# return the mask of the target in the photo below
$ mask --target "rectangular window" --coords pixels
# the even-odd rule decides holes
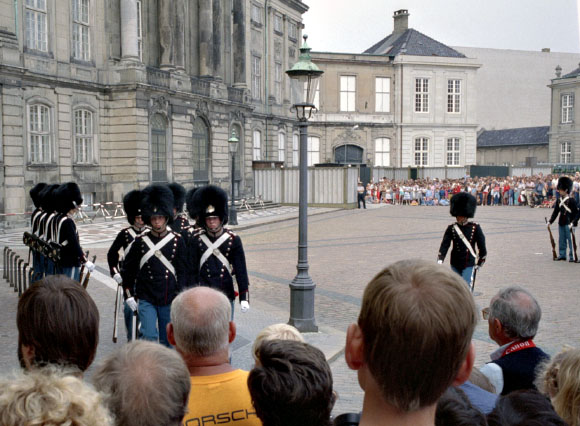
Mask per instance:
[[[282,103],[282,64],[277,62],[276,61],[275,66],[274,87],[274,91],[277,103],[280,104]]]
[[[293,22],[290,21],[288,24],[288,35],[289,39],[296,40],[298,39],[298,35],[297,24]]]
[[[562,143],[561,144],[561,149],[560,162],[563,163],[571,163],[571,142],[564,142]]]
[[[89,0],[73,0],[73,58],[85,61],[90,60],[89,20]]]
[[[30,162],[34,164],[50,163],[51,159],[50,134],[50,111],[48,107],[44,105],[37,104],[35,105],[30,105],[28,109],[28,129]]]
[[[93,120],[91,111],[85,110],[77,110],[74,114],[75,146],[75,162],[78,164],[93,164]]]
[[[254,130],[253,135],[253,160],[256,161],[262,160],[261,143],[261,132],[258,130]]]
[[[378,167],[390,167],[390,138],[377,138],[375,141],[375,161],[374,165]]]
[[[299,135],[297,134],[293,134],[292,145],[292,165],[296,167],[297,166],[299,165]]]
[[[375,112],[390,112],[390,78],[380,77],[376,77],[375,82]]]
[[[356,84],[356,76],[340,76],[340,111],[355,111]]]
[[[415,78],[415,112],[429,112],[429,80],[425,78]]]
[[[416,166],[428,166],[428,150],[429,138],[416,138],[415,143],[414,158]]]
[[[561,98],[562,112],[561,116],[562,116],[561,123],[573,123],[574,101],[574,94],[564,94]]]
[[[252,55],[252,73],[251,78],[252,84],[251,88],[252,98],[257,100],[261,100],[261,58],[258,56]]]
[[[142,21],[142,2],[141,0],[137,0],[137,28],[138,56],[140,61],[144,60],[142,56],[143,52],[143,44]]]
[[[448,79],[448,93],[447,100],[448,98],[447,113],[460,113],[461,89],[461,80],[455,79]]]
[[[319,163],[319,157],[320,155],[319,150],[320,142],[320,138],[312,136],[313,137],[308,137],[307,156],[307,160],[308,166],[312,166]]]
[[[459,166],[460,152],[460,138],[447,138],[447,166]]]
[[[276,14],[274,16],[274,31],[278,32],[279,33],[283,33],[283,20],[282,15]]]
[[[263,8],[258,5],[254,4],[252,4],[251,9],[251,19],[253,23],[262,25],[262,9]]]
[[[25,5],[25,20],[26,42],[27,48],[46,52],[48,44],[47,39],[47,13],[46,0],[26,0]]]
[[[278,161],[280,161],[284,162],[285,160],[285,134],[281,132],[278,135]]]

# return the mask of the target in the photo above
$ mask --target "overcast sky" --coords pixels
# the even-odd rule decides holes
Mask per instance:
[[[393,11],[406,8],[409,12],[409,27],[450,46],[479,47],[538,51],[548,46],[553,52],[580,53],[579,19],[579,0],[372,0],[301,0],[311,8],[303,15],[304,33],[309,35],[308,43],[314,51],[361,53],[393,31]]]

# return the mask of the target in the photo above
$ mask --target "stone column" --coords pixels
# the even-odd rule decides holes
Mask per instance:
[[[184,71],[185,69],[185,0],[175,0],[175,16],[174,53],[175,65],[177,70]]]
[[[222,0],[213,0],[213,53],[214,77],[219,78],[224,78],[223,61],[223,21]]]
[[[158,24],[159,30],[160,52],[160,68],[165,70],[174,68],[173,43],[173,32],[172,25],[171,0],[159,0],[158,7]]]
[[[244,0],[233,0],[233,50],[234,86],[239,87],[246,87],[246,44],[245,21]]]
[[[200,68],[199,72],[200,76],[213,76],[213,11],[212,0],[199,0],[199,48]]]
[[[138,45],[137,0],[121,0],[120,4],[121,14],[121,37],[122,59],[125,60],[139,60],[138,49]]]

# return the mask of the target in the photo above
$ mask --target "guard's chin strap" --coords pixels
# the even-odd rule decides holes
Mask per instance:
[[[212,231],[206,227],[206,230],[209,236],[213,237],[211,238],[216,238],[222,235],[224,231],[223,226],[224,225],[220,225],[218,229],[214,232],[215,231]]]

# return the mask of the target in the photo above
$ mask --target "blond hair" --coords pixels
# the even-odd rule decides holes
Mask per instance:
[[[573,349],[560,353],[562,356],[559,360],[560,364],[556,374],[556,392],[552,399],[552,403],[556,412],[571,426],[580,426],[580,349]]]
[[[289,324],[281,323],[276,323],[268,326],[261,330],[256,337],[252,349],[252,354],[255,361],[258,359],[257,355],[261,344],[266,341],[277,339],[282,340],[288,340],[302,342],[306,342],[299,330]]]
[[[473,297],[458,274],[433,263],[419,260],[405,260],[394,263],[375,276],[365,289],[358,323],[363,335],[365,362],[378,385],[385,401],[402,411],[409,412],[434,404],[453,381],[467,355],[477,320]]]
[[[109,412],[103,405],[101,395],[91,387],[79,378],[69,374],[65,371],[52,366],[39,369],[35,368],[25,372],[17,372],[13,378],[0,378],[0,423],[4,426],[30,425],[71,426],[77,425],[90,426],[108,426],[113,424]]]

